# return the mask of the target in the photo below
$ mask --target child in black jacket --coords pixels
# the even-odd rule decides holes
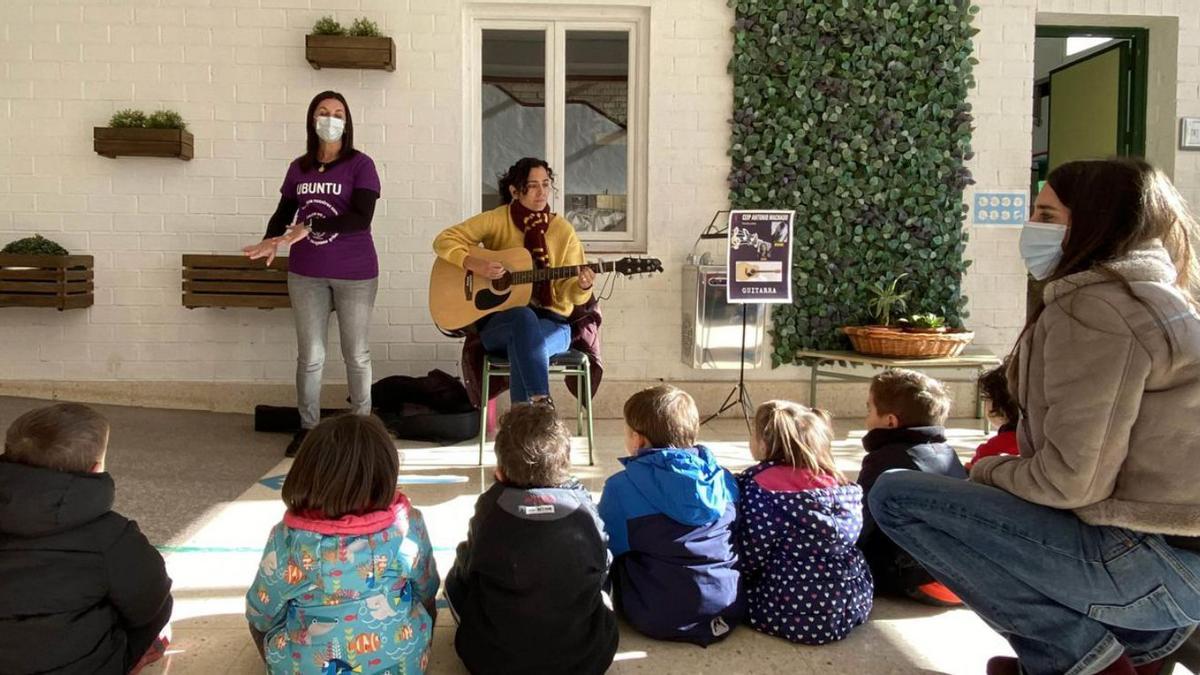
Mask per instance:
[[[112,511],[115,484],[103,468],[110,428],[106,420],[91,408],[77,404],[57,404],[24,414],[9,427],[0,461],[0,672],[10,674],[60,672],[120,675],[136,670],[161,654],[166,641],[158,638],[172,611],[171,585],[160,553],[148,542],[135,523]]]
[[[944,425],[952,401],[942,383],[917,371],[894,369],[879,374],[872,380],[868,397],[867,433],[862,442],[867,453],[863,460],[857,483],[863,487],[864,524],[858,542],[871,568],[877,594],[884,593],[904,595],[928,604],[947,606],[961,605],[961,601],[943,585],[936,581],[908,553],[901,549],[879,529],[869,509],[868,498],[873,485],[883,472],[894,469],[906,469],[966,479],[966,472],[958,456],[946,442]]]
[[[478,499],[466,541],[459,545],[455,562],[445,581],[446,594],[459,627],[454,641],[457,653],[471,673],[557,673],[600,674],[607,670],[617,650],[618,634],[614,615],[601,594],[608,572],[607,536],[587,490],[569,477],[569,436],[552,407],[542,404],[518,404],[502,418],[495,444],[497,458],[496,483]]]

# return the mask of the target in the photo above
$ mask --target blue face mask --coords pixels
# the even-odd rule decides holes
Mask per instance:
[[[1035,222],[1025,223],[1021,233],[1019,243],[1020,252],[1027,268],[1032,276],[1039,281],[1048,278],[1058,266],[1063,254],[1062,246],[1068,230],[1067,226],[1059,224]]]

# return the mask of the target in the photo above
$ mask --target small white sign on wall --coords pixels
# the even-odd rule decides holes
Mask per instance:
[[[973,199],[972,208],[973,217],[971,222],[975,225],[1003,227],[1023,225],[1028,219],[1029,210],[1027,193],[1023,191],[1012,191],[1010,192],[976,192]]]
[[[1181,118],[1180,131],[1180,149],[1185,150],[1200,150],[1200,118],[1190,117]]]

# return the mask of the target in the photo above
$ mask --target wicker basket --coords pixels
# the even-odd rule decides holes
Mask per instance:
[[[973,332],[915,333],[907,333],[895,328],[867,326],[848,326],[841,329],[850,339],[856,352],[869,355],[908,358],[941,358],[958,356],[972,340],[974,336]]]

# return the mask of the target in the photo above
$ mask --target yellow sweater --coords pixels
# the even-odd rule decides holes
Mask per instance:
[[[505,204],[479,214],[459,224],[445,229],[434,240],[433,249],[440,258],[461,268],[471,248],[480,244],[490,251],[524,247],[524,234],[512,221],[509,206]],[[571,224],[560,215],[555,215],[546,232],[551,267],[577,265],[586,263],[584,251]],[[549,309],[565,317],[572,313],[575,306],[586,303],[591,296],[591,290],[580,289],[577,276],[551,281],[554,303]]]

